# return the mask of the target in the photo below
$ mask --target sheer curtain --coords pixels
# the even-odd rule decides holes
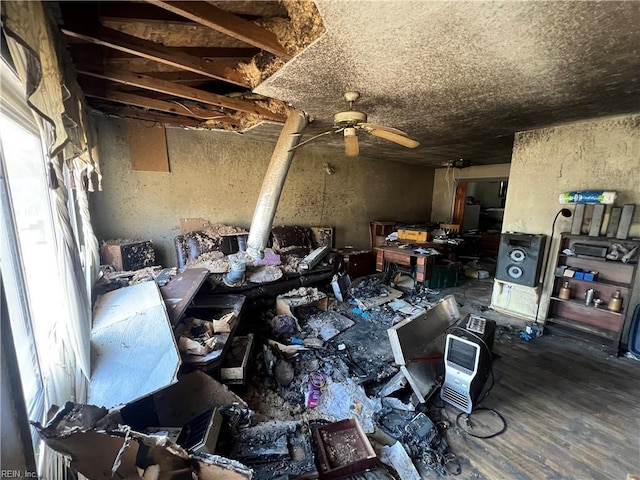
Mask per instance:
[[[45,409],[68,401],[85,402],[90,369],[91,289],[97,275],[99,264],[98,243],[92,230],[87,191],[93,191],[96,181],[100,189],[101,178],[95,150],[95,139],[79,88],[73,79],[66,74],[60,60],[62,49],[47,8],[39,1],[28,2],[5,0],[1,3],[3,26],[10,54],[20,82],[21,91],[5,95],[5,86],[3,81],[3,101],[21,102],[29,107],[34,114],[31,118],[31,128],[36,124],[45,147],[44,168],[47,173],[50,211],[54,227],[55,255],[65,311],[54,324],[47,326],[47,345],[38,344],[38,349],[46,350],[47,362],[39,362],[44,386]],[[41,458],[42,474],[45,478],[59,478],[65,463],[46,448]],[[23,108],[19,108],[22,121],[29,122]],[[74,222],[76,211],[79,222]],[[6,65],[2,74],[7,76]]]

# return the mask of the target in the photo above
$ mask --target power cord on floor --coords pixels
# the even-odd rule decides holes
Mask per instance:
[[[499,412],[494,409],[483,407],[478,407],[473,409],[472,414],[466,414],[465,412],[461,412],[456,418],[456,425],[468,435],[476,438],[485,439],[489,439],[497,436],[505,432],[507,428],[507,423],[503,416]],[[472,415],[481,411],[488,411],[498,418],[501,423],[501,428],[494,432],[483,435],[479,435],[471,431],[473,428]],[[465,416],[465,421],[466,427],[462,425],[460,419]]]

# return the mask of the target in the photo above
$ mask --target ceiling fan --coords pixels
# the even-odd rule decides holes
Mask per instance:
[[[359,150],[358,131],[363,131],[374,136],[390,141],[409,148],[414,148],[418,146],[419,142],[407,136],[407,134],[397,129],[389,127],[368,123],[366,113],[359,111],[353,109],[353,104],[360,96],[359,92],[353,91],[349,91],[344,94],[345,99],[349,105],[349,109],[345,111],[339,112],[334,115],[334,124],[332,129],[312,137],[297,145],[296,148],[312,141],[322,136],[333,134],[342,133],[345,141],[345,155],[351,157],[358,156]]]

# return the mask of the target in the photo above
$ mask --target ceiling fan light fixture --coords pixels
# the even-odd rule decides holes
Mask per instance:
[[[359,144],[356,129],[352,127],[348,128],[345,128],[343,133],[345,140],[345,155],[348,157],[355,157],[359,155]]]
[[[368,123],[367,113],[353,109],[353,103],[359,98],[360,94],[355,91],[349,91],[344,94],[344,98],[349,104],[349,110],[338,112],[334,115],[334,120],[332,129],[314,136],[298,144],[294,149],[315,139],[326,135],[342,133],[344,138],[345,146],[345,154],[349,157],[357,156],[359,153],[359,141],[357,131],[358,130],[369,135],[375,136],[408,148],[416,148],[420,143],[416,140],[411,138],[404,132],[395,128],[376,124]]]

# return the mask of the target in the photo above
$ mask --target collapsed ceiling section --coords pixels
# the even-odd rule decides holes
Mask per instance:
[[[142,2],[60,2],[61,30],[66,39],[80,85],[91,106],[104,113],[179,126],[243,131],[264,121],[284,122],[288,109],[283,101],[252,93],[252,89],[325,32],[317,10],[312,1],[260,1],[171,2],[159,0]]]

